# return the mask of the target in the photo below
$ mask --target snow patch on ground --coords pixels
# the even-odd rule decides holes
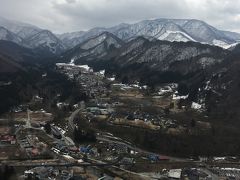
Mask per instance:
[[[187,99],[189,95],[181,96],[174,94],[173,95],[172,99],[174,100]]]
[[[91,71],[89,70],[92,68],[87,65],[76,65],[73,63],[56,63],[56,66],[73,66],[77,67],[82,68],[87,71]]]
[[[78,65],[78,67],[85,69],[87,71],[89,71],[91,68],[87,65]]]
[[[100,75],[103,75],[104,77],[105,73],[105,70],[101,70],[100,72],[99,70]]]
[[[167,87],[160,88],[158,94],[159,95],[163,95],[170,92],[173,92],[173,89],[169,86],[165,86]]]
[[[220,40],[214,39],[212,43],[213,43],[213,45],[221,47],[225,49],[228,49],[237,45],[238,43],[229,44],[225,42]]]
[[[171,178],[173,178],[180,179],[181,175],[182,169],[170,169],[168,173],[168,177]]]
[[[200,110],[202,107],[202,105],[195,102],[192,102],[191,108],[196,110]]]
[[[71,64],[75,65],[75,58],[73,58],[71,59],[69,64]]]
[[[160,40],[166,40],[164,39],[168,40],[166,39],[171,35],[175,35],[175,38],[171,40],[174,41],[185,41],[183,42],[190,41],[195,41],[193,42],[197,41],[192,38],[192,37],[185,33],[180,31],[168,31],[170,30],[167,31],[159,37],[157,38]]]
[[[115,77],[110,77],[112,78],[106,78],[110,81],[115,81]]]

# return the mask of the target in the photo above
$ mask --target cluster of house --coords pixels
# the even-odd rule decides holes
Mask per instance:
[[[112,84],[113,87],[116,87],[124,91],[128,90],[129,89],[135,89],[133,88],[138,89],[142,90],[147,89],[147,85],[141,85],[143,86],[139,85],[139,82],[135,83],[137,84],[130,84],[116,83]]]
[[[104,70],[97,72],[93,72],[93,69],[91,68],[87,65],[77,65],[70,63],[69,64],[63,63],[57,63],[56,65],[59,70],[63,73],[67,75],[69,79],[76,80],[81,86],[83,91],[90,97],[96,97],[105,95],[108,91],[105,86],[105,85],[102,80],[103,80],[105,74],[105,70]]]
[[[103,141],[99,141],[99,143],[95,145],[95,147],[94,148],[97,153],[95,153],[93,154],[95,158],[106,162],[114,162],[118,161],[119,157],[121,157],[121,154],[125,154],[129,153],[129,149],[126,145],[112,142]],[[127,158],[126,155],[125,158]]]
[[[21,148],[24,149],[28,156],[28,157],[32,158],[40,156],[46,152],[47,150],[47,145],[44,143],[40,141],[39,141],[38,137],[37,137],[34,135],[28,135],[24,138],[20,139],[18,139],[18,142]]]
[[[178,179],[187,180],[205,180],[212,179],[212,174],[207,169],[206,171],[200,168],[180,168],[176,169],[162,169],[162,171],[161,172],[149,173],[147,174],[149,175],[155,179],[170,179],[174,180]]]
[[[104,96],[108,93],[108,89],[106,87],[104,82],[103,81],[101,74],[100,75],[92,74],[82,74],[78,76],[77,80],[78,82],[81,86],[83,90],[84,91],[85,91],[88,96],[93,98],[98,97]]]
[[[39,141],[38,137],[34,135],[28,135],[22,138],[17,140],[18,142],[18,143],[22,149],[24,149],[28,156],[28,157],[33,158],[39,157],[40,156],[47,152],[47,144],[43,143],[44,142]]]
[[[225,168],[216,167],[209,169],[220,178],[218,179],[240,179],[240,169],[238,168]]]
[[[68,145],[67,145],[63,143],[56,142],[51,149],[51,151],[59,155],[67,155],[71,156],[70,155],[75,157],[79,156],[79,148],[75,147],[77,146],[71,145],[72,146]]]
[[[178,85],[175,83],[170,83],[172,84],[168,84],[164,86],[160,87],[157,93],[157,95],[158,95],[162,96],[167,94],[172,93],[177,89]]]
[[[0,135],[0,140],[1,144],[9,144],[13,145],[16,144],[16,136],[14,135]]]
[[[61,71],[63,73],[67,75],[69,79],[73,79],[77,76],[82,73],[86,73],[93,72],[93,71],[89,66],[85,65],[77,65],[70,63],[57,63],[56,65],[57,69]]]
[[[108,175],[98,168],[94,167],[90,167],[86,168],[77,166],[67,167],[55,167],[49,166],[51,167],[47,167],[41,166],[43,167],[37,167],[24,171],[24,174],[18,178],[23,179],[52,179],[67,180],[71,179],[75,180],[90,179],[115,179],[115,178]]]
[[[187,168],[171,169],[163,169],[162,172],[158,172],[161,174],[156,173],[152,174],[152,177],[158,177],[156,176],[162,177],[166,177],[169,179],[178,179],[189,180],[196,179],[200,180],[217,179],[227,180],[232,179],[240,179],[240,170],[239,168],[235,168],[217,167],[193,167],[195,168],[189,167],[185,167]],[[155,159],[155,157],[152,158]]]
[[[115,111],[111,108],[107,108],[95,106],[96,107],[88,107],[86,108],[87,112],[88,112],[95,116],[102,115],[109,115],[113,113]]]
[[[23,178],[28,179],[71,179],[69,178],[73,177],[73,172],[72,170],[68,170],[66,169],[62,170],[55,168],[51,167],[47,167],[41,166],[43,167],[36,167],[32,169],[24,171],[24,173]]]
[[[177,169],[173,169],[168,172],[169,178],[182,179],[221,179],[225,180],[232,179],[240,179],[240,169],[238,168],[226,168],[215,167],[211,168],[191,168]]]
[[[152,114],[142,111],[136,111],[132,112],[127,112],[124,114],[116,114],[116,117],[114,116],[112,116],[113,120],[114,118],[122,117],[129,122],[134,122],[138,123],[143,122],[141,123],[149,124],[149,123],[153,125],[154,126],[159,127],[158,129],[172,128],[176,128],[177,127],[176,120],[170,119],[165,118],[160,116],[161,115]]]

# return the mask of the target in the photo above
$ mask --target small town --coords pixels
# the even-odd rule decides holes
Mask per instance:
[[[160,132],[167,135],[177,136],[187,134],[208,133],[212,130],[211,123],[198,120],[190,119],[184,120],[178,115],[187,111],[197,116],[204,107],[204,103],[194,101],[189,107],[184,102],[187,96],[179,96],[177,90],[178,84],[167,84],[151,91],[147,85],[142,85],[138,82],[131,84],[126,84],[116,81],[114,75],[110,77],[105,76],[105,71],[95,72],[88,65],[75,65],[71,63],[58,63],[55,68],[75,83],[90,99],[86,101],[81,101],[72,105],[68,102],[63,102],[57,99],[56,104],[57,113],[65,115],[54,119],[54,114],[42,108],[43,98],[36,94],[28,104],[23,104],[14,108],[8,113],[1,116],[0,137],[1,152],[0,157],[2,170],[9,172],[14,172],[19,179],[135,179],[233,179],[240,179],[239,157],[231,156],[222,157],[212,156],[194,156],[182,157],[169,154],[164,150],[162,154],[155,151],[151,152],[147,144],[142,144],[152,141],[146,136],[135,136],[135,133],[141,133],[149,131],[153,133]],[[46,78],[47,74],[43,74],[42,78]]]

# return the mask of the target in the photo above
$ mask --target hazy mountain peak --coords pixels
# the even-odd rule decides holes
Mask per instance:
[[[11,32],[5,28],[0,26],[0,40],[12,41],[13,42],[20,44],[22,40],[21,38],[20,38],[15,34]]]
[[[4,27],[10,31],[16,34],[22,38],[26,38],[42,30],[38,27],[30,24],[25,23],[12,20],[10,20],[0,17],[0,25]]]

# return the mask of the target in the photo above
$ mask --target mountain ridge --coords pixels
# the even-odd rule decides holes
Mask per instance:
[[[127,75],[132,74],[136,74],[131,78],[139,77],[144,79],[151,76],[155,76],[153,72],[159,75],[163,73],[170,72],[184,76],[191,74],[223,61],[224,57],[229,51],[221,49],[222,48],[190,41],[188,42],[174,42],[155,40],[151,41],[143,37],[138,37],[128,42],[122,41],[121,47],[110,49],[110,52],[107,48],[103,53],[99,53],[99,46],[97,45],[88,49],[82,49],[83,45],[81,44],[74,48],[68,51],[62,55],[61,61],[79,64],[87,64],[93,67],[97,70],[106,69],[106,72],[113,73],[119,73],[120,77],[123,74]],[[94,41],[94,38],[90,39]],[[82,44],[85,44],[87,41]],[[144,75],[149,74],[148,76]],[[111,34],[111,36],[115,36]]]
[[[83,42],[104,32],[108,32],[116,36],[126,42],[137,37],[138,36],[142,36],[151,40],[154,39],[165,40],[173,42],[174,41],[184,41],[182,42],[193,41],[218,46],[226,49],[230,48],[236,44],[240,42],[240,34],[235,32],[225,31],[220,30],[214,27],[203,21],[195,19],[174,19],[158,18],[160,19],[149,20],[145,20],[132,24],[122,23],[115,26],[109,27],[96,27],[87,31],[79,31],[70,33],[56,34],[52,33],[47,40],[46,38],[45,45],[49,39],[54,39],[51,37],[55,36],[55,43],[56,47],[47,46],[49,51],[50,49],[50,53],[57,54],[64,50],[72,48]],[[31,47],[31,41],[29,46],[26,40],[42,32],[47,31],[36,26],[25,23],[18,22],[0,18],[0,25],[7,29],[11,32],[15,34],[19,38],[24,40],[24,44],[17,42],[21,45],[32,48],[35,48],[35,46]],[[57,49],[63,49],[58,51]]]
[[[6,40],[14,42],[18,44],[27,48],[35,49],[39,49],[43,52],[45,52],[50,55],[51,54],[59,54],[65,50],[65,46],[62,43],[51,31],[42,29],[36,26],[29,24],[16,21],[14,21],[3,18],[0,17],[0,25],[8,31],[8,34],[11,34],[15,36],[15,39],[19,39],[18,41],[7,38],[9,39],[2,37],[5,33],[0,31],[0,40]],[[45,36],[41,38],[36,36],[38,36]]]
[[[111,27],[107,28],[103,28],[99,27],[91,29],[87,31],[80,36],[78,36],[78,42],[82,42],[87,39],[94,36],[98,35],[103,32],[106,31],[111,33],[123,40],[131,39],[135,36],[149,36],[157,38],[161,40],[178,41],[189,41],[195,40],[202,43],[207,43],[212,45],[216,45],[221,47],[228,48],[232,44],[238,42],[238,35],[240,38],[240,34],[232,32],[219,30],[203,21],[194,19],[171,19],[159,18],[161,19],[149,20],[145,20],[132,24],[128,24],[124,23]],[[71,39],[73,34],[69,33],[69,37],[71,34]],[[64,37],[67,39],[67,36]]]
[[[123,41],[112,34],[108,32],[104,32],[101,34],[96,36],[89,39],[69,50],[64,53],[63,53],[62,57],[68,61],[69,57],[72,64],[73,62],[74,64],[75,60],[84,59],[92,60],[97,57],[103,57],[113,49],[121,47],[124,43]]]

